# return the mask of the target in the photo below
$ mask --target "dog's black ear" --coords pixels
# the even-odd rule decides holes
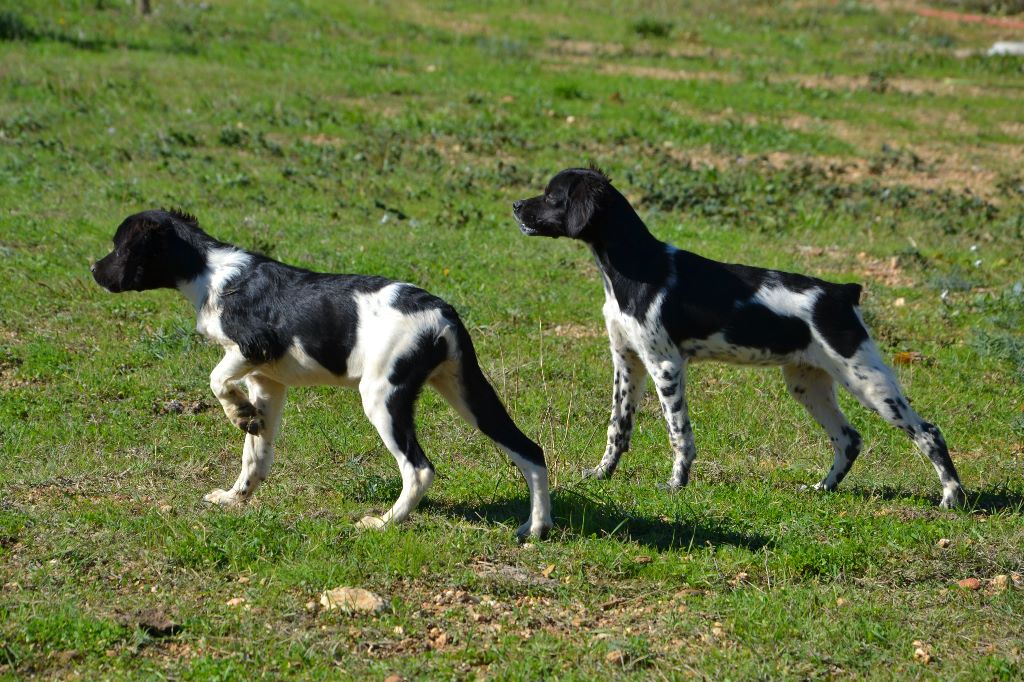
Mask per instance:
[[[598,208],[602,195],[609,184],[608,177],[600,170],[592,166],[588,171],[582,173],[570,192],[568,211],[566,221],[567,237],[579,237],[589,224]]]

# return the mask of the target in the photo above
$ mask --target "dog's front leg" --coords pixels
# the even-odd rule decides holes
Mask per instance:
[[[685,486],[688,482],[690,470],[696,455],[694,436],[688,415],[688,407],[685,395],[685,385],[687,362],[681,356],[676,354],[648,362],[647,368],[653,379],[656,386],[663,413],[667,422],[674,459],[672,474],[667,483],[668,490],[677,490]]]
[[[646,387],[647,373],[637,354],[624,345],[612,348],[614,372],[612,406],[607,435],[606,451],[597,467],[584,470],[583,478],[607,479],[613,474],[623,453],[629,449],[636,413]]]
[[[259,410],[246,396],[236,383],[253,369],[253,365],[245,359],[236,347],[229,350],[210,374],[210,385],[214,394],[220,402],[229,420],[244,432],[258,436],[264,424],[263,416]]]
[[[280,383],[261,377],[250,376],[248,380],[249,388],[249,400],[263,416],[264,424],[258,436],[246,433],[240,474],[230,490],[219,489],[212,491],[204,497],[205,501],[225,506],[229,506],[243,503],[249,499],[257,487],[268,477],[274,456],[274,440],[279,430],[286,393],[286,387]]]

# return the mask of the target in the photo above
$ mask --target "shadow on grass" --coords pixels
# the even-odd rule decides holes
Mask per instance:
[[[1024,493],[1011,489],[1004,485],[990,485],[977,489],[966,488],[968,502],[966,508],[968,512],[992,514],[999,513],[1011,513],[1020,514],[1024,513]],[[940,495],[924,495],[906,488],[892,485],[885,485],[871,488],[842,488],[842,493],[870,500],[909,502],[926,502],[932,505],[936,513],[945,512],[939,507]]]
[[[708,546],[730,545],[756,551],[768,545],[771,540],[758,534],[746,534],[697,523],[688,520],[637,516],[621,508],[613,502],[597,499],[575,487],[561,487],[552,491],[552,514],[555,526],[552,532],[555,537],[612,538],[645,546],[656,551]],[[442,509],[446,513],[475,522],[506,523],[515,527],[529,516],[529,505],[524,496],[498,499],[477,504],[448,504],[429,502],[425,505]]]
[[[28,24],[20,15],[10,11],[0,11],[0,42],[54,42],[66,44],[78,49],[92,51],[104,51],[114,49],[125,49],[139,51],[163,52],[173,54],[198,54],[198,50],[194,45],[179,43],[166,46],[155,46],[134,40],[111,40],[96,38],[88,38],[81,35],[73,35],[55,30],[37,29]]]
[[[971,492],[968,488],[968,510],[990,513],[1011,513],[1020,514],[1024,513],[1024,495],[1019,491],[1011,490],[1004,486],[988,486]]]

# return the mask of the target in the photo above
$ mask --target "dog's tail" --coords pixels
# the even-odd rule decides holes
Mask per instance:
[[[454,343],[449,342],[448,347],[455,350],[449,357],[457,363],[457,370],[452,378],[455,382],[447,389],[459,395],[446,395],[452,405],[486,435],[505,449],[520,456],[531,464],[544,467],[545,463],[542,448],[530,439],[517,427],[480,367],[470,334],[453,310],[452,315],[447,317],[450,324],[441,334],[454,336]]]
[[[443,312],[447,322],[438,335],[445,337],[444,345],[449,348],[448,358],[431,377],[431,383],[457,411],[460,415],[490,438],[506,453],[522,474],[530,490],[531,506],[530,519],[518,528],[517,535],[524,540],[528,536],[544,537],[551,527],[551,511],[547,469],[541,447],[523,434],[515,424],[479,366],[474,346],[466,327],[451,308]]]

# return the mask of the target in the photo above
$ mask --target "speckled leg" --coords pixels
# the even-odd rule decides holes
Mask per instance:
[[[878,413],[891,424],[907,433],[921,452],[929,457],[939,477],[943,490],[943,494],[940,505],[944,508],[963,506],[967,500],[941,431],[934,425],[925,421],[911,408],[890,368],[885,364],[874,344],[868,339],[850,359],[836,360],[830,371],[864,406]]]
[[[833,379],[828,373],[820,369],[804,365],[786,365],[782,369],[788,391],[807,411],[810,415],[828,434],[834,453],[834,461],[831,469],[825,477],[814,486],[815,489],[833,491],[842,480],[861,451],[861,437],[846,419],[839,407],[836,397]]]
[[[688,414],[688,406],[685,394],[685,378],[687,363],[679,354],[672,354],[647,365],[655,385],[668,428],[670,441],[674,455],[672,474],[667,483],[668,490],[678,490],[688,483],[690,471],[696,456],[696,449],[693,431]]]
[[[599,464],[595,468],[584,470],[584,478],[607,479],[613,474],[623,453],[628,451],[634,426],[636,413],[646,387],[647,373],[639,357],[632,351],[624,347],[612,349],[614,372],[612,406],[607,435],[606,450]]]

